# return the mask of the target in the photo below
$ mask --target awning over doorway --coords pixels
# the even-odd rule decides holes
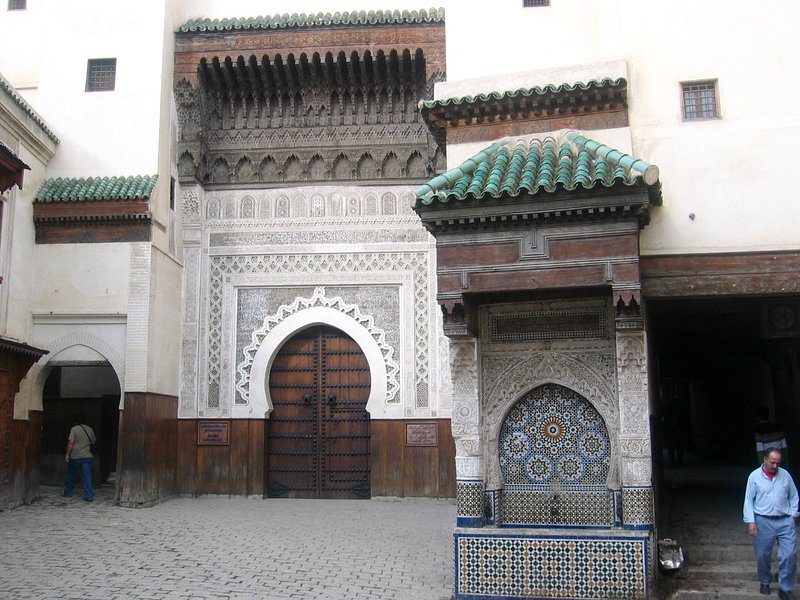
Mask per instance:
[[[473,199],[528,196],[608,188],[645,186],[651,205],[658,206],[662,201],[659,169],[655,166],[590,139],[573,131],[567,131],[554,136],[507,138],[500,139],[458,166],[431,180],[416,190],[416,206]]]

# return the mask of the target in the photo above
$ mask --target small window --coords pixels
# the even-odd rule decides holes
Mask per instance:
[[[17,10],[26,10],[26,0],[8,0],[8,11]]]
[[[717,88],[717,80],[710,80],[708,81],[687,82],[681,84],[682,89],[683,117],[684,120],[697,120],[719,118]]]
[[[170,180],[170,210],[175,211],[176,188],[176,184],[175,179],[171,177]]]
[[[550,0],[523,0],[523,7],[543,7],[550,6]]]
[[[87,69],[86,92],[104,91],[113,91],[115,87],[116,57],[109,59],[89,59]]]

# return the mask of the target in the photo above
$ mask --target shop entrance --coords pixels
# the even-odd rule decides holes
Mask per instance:
[[[371,382],[367,360],[357,343],[342,331],[328,326],[316,326],[302,331],[287,341],[273,362],[269,378],[269,388],[274,407],[269,419],[267,493],[270,497],[311,498],[370,498],[370,420],[366,408]]]

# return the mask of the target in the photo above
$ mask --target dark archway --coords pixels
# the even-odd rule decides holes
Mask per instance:
[[[111,366],[107,365],[64,365],[52,367],[43,390],[42,444],[40,458],[41,483],[45,485],[63,485],[65,471],[64,457],[67,437],[76,414],[84,415],[88,424],[95,430],[100,445],[94,464],[94,478],[101,484],[114,482],[117,462],[117,444],[119,425],[120,386],[117,374]]]

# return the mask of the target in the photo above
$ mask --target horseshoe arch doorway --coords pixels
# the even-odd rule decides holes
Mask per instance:
[[[370,421],[366,406],[371,386],[370,370],[366,357],[357,343],[340,329],[318,325],[298,332],[284,344],[273,362],[269,377],[269,386],[273,407],[268,424],[267,465],[267,496],[272,497],[301,498],[370,498]]]

